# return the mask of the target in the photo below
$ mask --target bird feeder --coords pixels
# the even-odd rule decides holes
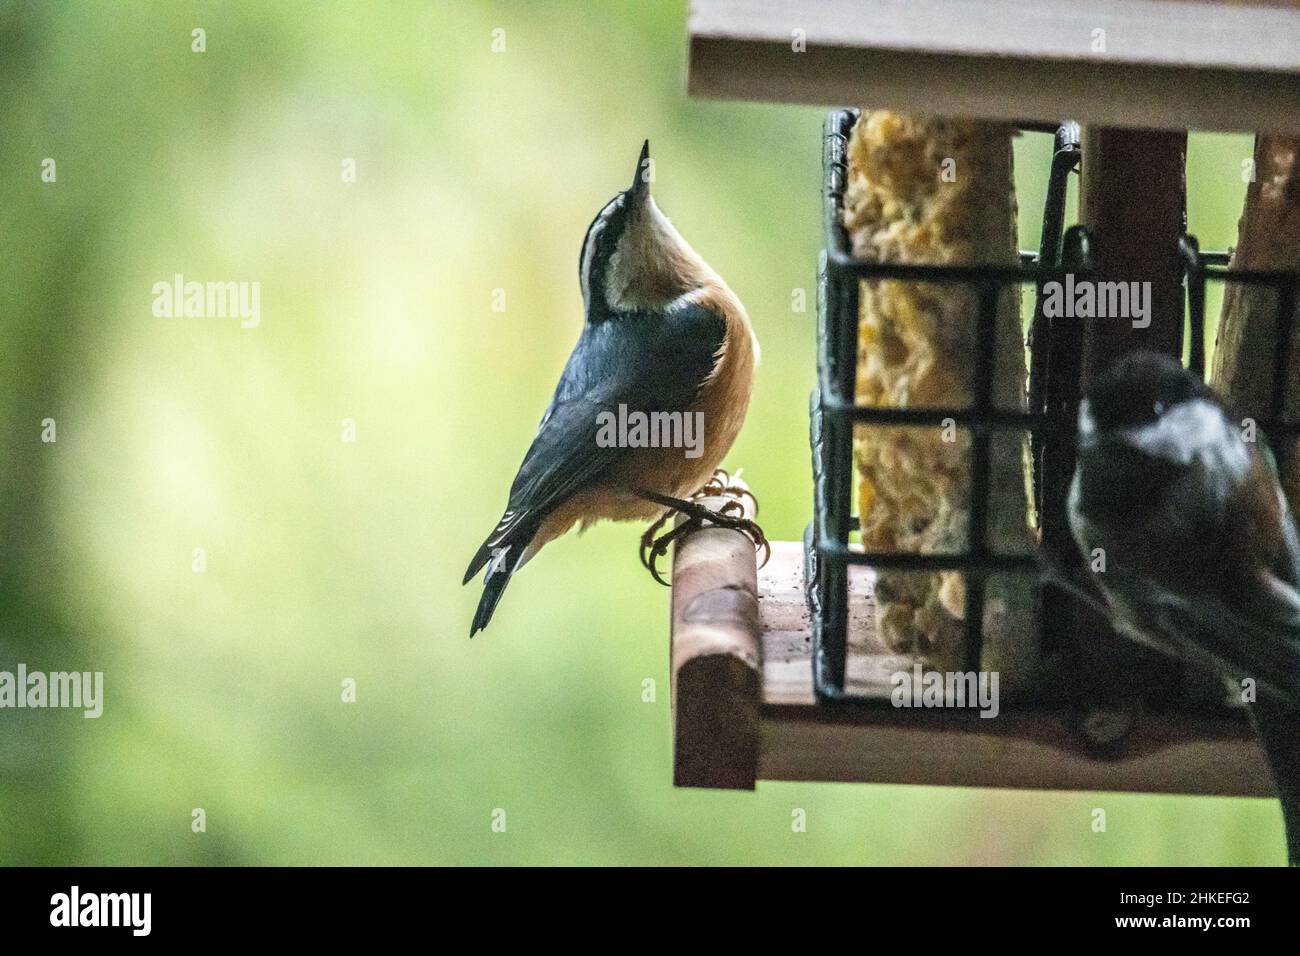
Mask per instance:
[[[1187,129],[1300,132],[1300,10],[1267,5],[1129,0],[1078,5],[1059,0],[795,2],[693,0],[690,22],[689,90],[693,95],[829,105],[852,103],[1013,123],[1028,134],[1054,137],[1039,248],[1000,265],[908,264],[855,258],[844,225],[847,145],[858,111],[836,108],[827,118],[823,141],[825,247],[818,276],[818,384],[811,401],[812,517],[804,542],[773,542],[771,560],[759,569],[751,543],[736,531],[707,527],[677,541],[674,558],[672,616],[675,784],[750,789],[758,779],[852,781],[1019,788],[1275,796],[1270,774],[1242,713],[1211,698],[1176,664],[1122,642],[1087,606],[1041,578],[1044,556],[1072,550],[1064,502],[1075,462],[1074,425],[1082,387],[1109,360],[1137,346],[1184,354],[1194,372],[1205,374],[1206,286],[1225,283],[1229,300],[1268,296],[1271,325],[1255,413],[1287,477],[1300,399],[1292,332],[1300,263],[1246,250],[1245,233],[1237,253],[1203,251],[1187,229],[1183,166]],[[878,638],[877,577],[892,570],[959,572],[965,584],[961,663],[980,668],[988,581],[996,575],[1023,575],[1037,594],[1032,639],[1048,666],[991,721],[972,709],[896,707],[883,691],[891,674],[911,665]],[[960,406],[912,408],[862,404],[856,392],[861,284],[882,281],[960,285],[970,291],[976,348],[971,356],[971,401]],[[968,521],[963,548],[942,553],[868,549],[855,541],[853,438],[863,429],[954,425],[969,433]],[[1123,275],[1151,280],[1154,306],[1151,326],[1142,330],[1046,315],[1043,286],[1067,277]],[[999,433],[1027,436],[1038,551],[1002,552],[990,541],[991,447]],[[998,296],[1012,287],[1034,294],[1025,403],[1010,410],[993,399]],[[1067,179],[1081,170],[1080,224],[1063,230]]]

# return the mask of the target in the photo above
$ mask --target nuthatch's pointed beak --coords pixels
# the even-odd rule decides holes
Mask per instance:
[[[649,142],[647,138],[642,147],[632,183],[628,193],[635,205],[643,201],[645,197],[649,195],[649,171],[648,167],[649,159]]]

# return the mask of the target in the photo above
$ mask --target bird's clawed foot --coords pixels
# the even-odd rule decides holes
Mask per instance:
[[[747,516],[742,497],[749,497],[757,510],[757,503],[752,493],[739,479],[739,472],[734,482],[728,473],[719,468],[704,487],[687,500],[645,491],[641,495],[669,509],[647,529],[641,540],[640,555],[643,564],[659,584],[671,586],[658,572],[657,562],[678,538],[707,526],[720,527],[739,531],[750,537],[756,549],[765,552],[760,568],[771,558],[771,547],[761,527]],[[728,499],[716,510],[700,503],[700,498],[723,497]],[[686,518],[663,535],[658,532],[679,513]]]
[[[672,586],[660,574],[657,567],[658,559],[666,554],[671,544],[678,538],[702,526],[695,518],[683,522],[665,533],[656,537],[657,533],[673,518],[675,512],[671,510],[666,512],[650,526],[642,537],[640,545],[640,560],[657,582],[665,586]]]

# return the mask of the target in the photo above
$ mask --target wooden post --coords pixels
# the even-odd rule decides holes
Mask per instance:
[[[1178,243],[1186,228],[1186,193],[1185,180],[1186,132],[1098,128],[1085,129],[1082,144],[1082,185],[1080,193],[1080,219],[1091,231],[1098,281],[1151,282],[1150,326],[1138,329],[1128,317],[1089,319],[1084,374],[1087,383],[1115,357],[1139,347],[1181,357],[1184,320],[1183,266]]]
[[[678,786],[753,790],[756,779],[759,747],[759,710],[761,698],[761,646],[757,591],[757,560],[753,541],[740,531],[708,526],[677,540],[673,564],[671,661],[674,733],[674,784]],[[754,498],[741,491],[733,495],[705,498],[701,503],[715,511],[731,500],[742,501],[747,518],[755,516]]]
[[[1262,133],[1257,137],[1252,172],[1230,268],[1258,270],[1300,270],[1300,136]],[[1263,420],[1272,417],[1273,384],[1278,371],[1275,367],[1275,346],[1284,330],[1278,327],[1279,289],[1231,282],[1226,286],[1213,361],[1211,383],[1237,414]],[[1300,408],[1300,335],[1296,334],[1293,312],[1288,353],[1285,360],[1282,417],[1291,422]],[[1300,459],[1297,444],[1270,436],[1280,467],[1283,485],[1294,511],[1300,508]]]
[[[1186,132],[1087,127],[1082,137],[1082,182],[1080,192],[1080,220],[1090,229],[1096,281],[1150,282],[1150,325],[1136,328],[1131,316],[1087,319],[1083,371],[1084,388],[1117,357],[1140,347],[1181,358],[1184,323],[1184,282],[1179,240],[1186,230]],[[1102,751],[1121,744],[1135,715],[1135,701],[1159,688],[1173,700],[1182,696],[1177,670],[1167,659],[1113,634],[1106,622],[1092,610],[1075,605],[1072,623],[1071,673],[1076,685],[1079,731]]]

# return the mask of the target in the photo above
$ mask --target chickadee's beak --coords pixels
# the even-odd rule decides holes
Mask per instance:
[[[628,191],[628,195],[633,206],[640,205],[649,194],[649,143],[647,139],[642,147],[637,164],[632,183]]]

